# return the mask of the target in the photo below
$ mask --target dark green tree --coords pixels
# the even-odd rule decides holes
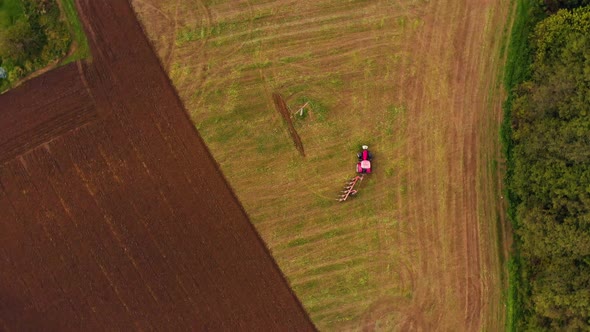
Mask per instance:
[[[32,28],[28,20],[21,18],[5,30],[0,31],[0,58],[8,60],[9,59],[15,63],[19,63],[30,57],[37,55],[41,50],[44,44],[45,40],[44,36],[36,33]]]
[[[516,209],[523,275],[530,282],[525,295],[526,312],[533,313],[521,328],[536,330],[590,330],[590,6],[571,10],[561,10],[537,24],[533,38],[533,45],[536,52],[532,69],[532,78],[518,87],[512,113],[513,135],[513,174],[510,186],[519,203]]]

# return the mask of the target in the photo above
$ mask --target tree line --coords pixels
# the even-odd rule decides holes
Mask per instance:
[[[590,0],[547,0],[535,4],[545,18],[536,23],[528,40],[531,63],[524,81],[517,85],[511,94],[510,126],[507,181],[519,263],[518,303],[522,306],[522,318],[517,324],[517,330],[590,330]]]
[[[60,19],[60,10],[56,0],[21,0],[23,13],[14,23],[5,29],[0,30],[0,66],[7,71],[7,78],[0,81],[0,91],[4,90],[28,74],[64,57],[67,53],[72,42],[71,36],[66,23]]]

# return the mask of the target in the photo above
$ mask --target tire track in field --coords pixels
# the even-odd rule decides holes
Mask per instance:
[[[474,42],[468,32],[472,30],[472,19],[468,14],[471,9],[470,4],[464,3],[455,4],[437,3],[428,11],[433,13],[432,22],[427,22],[420,38],[423,41],[414,52],[430,52],[434,60],[418,66],[423,68],[417,72],[414,79],[406,73],[406,91],[415,95],[410,107],[418,119],[411,124],[409,132],[416,134],[408,145],[407,154],[417,162],[415,169],[427,169],[433,162],[442,161],[435,171],[419,173],[415,171],[409,173],[409,183],[415,186],[414,191],[420,195],[411,199],[408,213],[408,222],[416,222],[415,229],[417,236],[421,241],[421,273],[433,277],[440,275],[439,283],[433,291],[437,294],[437,306],[445,306],[445,298],[449,296],[453,297],[453,291],[448,291],[448,286],[454,285],[453,289],[463,292],[460,309],[464,311],[463,326],[468,330],[472,330],[479,326],[479,315],[481,296],[481,279],[479,275],[479,249],[477,245],[478,230],[477,226],[474,178],[475,174],[474,125],[475,119],[469,109],[474,103],[467,105],[462,96],[475,82],[466,81],[466,77],[473,77],[473,70],[450,66],[453,63],[465,65],[464,59],[470,59]],[[448,102],[443,99],[438,102],[439,114],[449,112],[454,121],[465,121],[453,130],[444,126],[445,117],[431,114],[432,119],[420,121],[420,116],[432,108],[431,104],[436,102],[431,90],[427,90],[428,82],[420,83],[420,78],[443,82],[446,68],[450,69],[449,76],[461,75],[458,87],[453,88]],[[436,178],[443,174],[448,174],[449,182],[447,200],[456,202],[448,209],[439,203],[439,190],[428,187],[437,183]],[[445,53],[446,38],[432,39],[438,35],[454,36],[459,41],[470,41],[470,45],[454,44],[454,48],[461,55]],[[438,17],[467,17],[461,26],[447,25]],[[457,226],[458,234],[464,233],[462,239],[452,240],[454,236],[444,236],[445,232]],[[457,244],[448,254],[440,237],[450,239]],[[432,152],[441,143],[447,155],[441,160]],[[467,162],[463,165],[452,166],[454,156]],[[443,318],[442,312],[431,317],[433,323],[439,323]],[[419,294],[423,297],[415,301],[424,303],[434,294]],[[437,139],[429,136],[427,132],[439,132],[442,136]],[[431,266],[431,254],[441,265]],[[457,150],[461,155],[453,154],[449,155],[450,149]],[[429,289],[428,285],[423,285],[418,288]],[[445,88],[440,87],[444,99]],[[443,68],[441,73],[436,71],[437,67]],[[450,87],[457,84],[450,81]],[[450,266],[445,266],[445,262],[450,262]],[[440,192],[444,192],[445,188],[440,188]],[[469,65],[477,66],[478,62]],[[450,138],[443,138],[450,134]],[[450,310],[443,310],[448,314]]]
[[[466,220],[466,245],[464,251],[467,264],[466,277],[466,314],[465,318],[468,330],[474,330],[480,328],[481,312],[481,304],[482,296],[481,291],[482,279],[479,258],[480,254],[478,243],[479,232],[478,225],[479,223],[477,215],[477,195],[475,179],[477,166],[476,163],[477,152],[476,147],[479,143],[475,138],[475,125],[477,121],[474,110],[481,109],[477,104],[477,100],[472,100],[478,96],[476,91],[469,96],[462,110],[465,113],[469,114],[468,119],[467,133],[465,133],[465,146],[467,150],[464,159],[468,160],[465,177],[465,187],[470,189],[473,193],[466,195],[464,205],[469,207],[471,213],[468,214]],[[471,67],[463,71],[464,77],[461,79],[464,83],[463,88],[467,89],[471,86],[477,86],[477,76],[474,69],[480,64],[477,58],[472,57],[472,52],[475,42],[480,40],[475,38],[471,24],[473,19],[472,10],[468,4],[465,9],[464,13],[465,21],[464,31],[459,34],[465,40],[471,42],[463,47],[467,54],[459,56],[459,61],[464,63],[466,59],[471,59]]]
[[[465,241],[464,258],[468,267],[464,276],[466,309],[465,318],[468,323],[473,323],[467,327],[472,330],[478,327],[482,318],[481,312],[484,308],[484,296],[482,292],[487,288],[487,279],[482,273],[482,262],[481,257],[483,253],[480,249],[480,237],[482,232],[481,223],[490,223],[495,221],[482,219],[481,220],[479,202],[486,202],[485,197],[480,197],[476,177],[478,173],[477,169],[482,167],[478,162],[485,156],[479,151],[484,143],[477,138],[476,129],[485,118],[485,92],[489,89],[483,89],[469,94],[462,104],[462,112],[468,115],[468,126],[464,134],[465,145],[466,149],[463,152],[463,159],[467,161],[466,173],[463,179],[464,186],[471,189],[474,193],[465,195],[463,206],[470,206],[471,210],[465,221]],[[461,83],[460,88],[466,91],[471,87],[481,85],[485,79],[480,81],[482,64],[478,55],[484,43],[483,34],[478,34],[472,26],[474,22],[485,21],[485,12],[476,10],[472,7],[465,11],[464,16],[468,18],[463,29],[466,33],[464,39],[469,42],[464,46],[465,52],[460,55],[460,62],[465,64],[467,59],[472,59],[468,66],[461,71],[457,68],[459,82]]]
[[[472,174],[465,174],[474,171],[474,167],[471,163],[473,151],[468,151],[470,144],[468,136],[472,132],[473,112],[466,107],[466,102],[463,98],[464,91],[469,91],[466,79],[470,70],[465,68],[472,63],[464,61],[470,58],[464,56],[464,52],[469,50],[465,43],[470,39],[465,34],[471,19],[468,12],[469,3],[457,15],[465,18],[460,26],[456,29],[452,44],[455,51],[456,64],[453,68],[451,78],[453,83],[451,112],[456,124],[452,138],[452,145],[460,147],[458,157],[462,164],[461,172],[448,172],[453,182],[461,185],[461,189],[451,195],[456,195],[454,214],[461,225],[460,231],[463,235],[457,239],[456,249],[460,263],[455,274],[457,291],[463,293],[462,302],[465,326],[466,330],[474,330],[471,326],[473,318],[468,313],[474,309],[470,307],[470,293],[473,283],[471,276],[473,267],[470,254],[474,254],[470,248],[469,236],[471,224],[476,221],[474,214],[476,207],[469,204],[469,197],[476,194],[472,192],[475,188],[471,183]],[[471,94],[466,94],[468,98]]]
[[[408,212],[406,220],[415,233],[419,248],[417,264],[414,265],[417,286],[413,291],[413,311],[425,311],[424,305],[431,299],[438,301],[442,300],[431,292],[431,287],[424,284],[424,280],[430,280],[433,275],[437,275],[437,265],[432,263],[431,258],[439,255],[437,248],[432,248],[432,236],[428,230],[428,224],[432,222],[433,215],[427,213],[434,203],[426,186],[429,182],[428,178],[432,175],[432,169],[424,155],[431,151],[431,137],[428,133],[433,125],[423,119],[426,92],[424,80],[437,77],[429,74],[431,69],[425,59],[417,56],[423,52],[427,52],[434,55],[438,54],[433,40],[438,36],[435,32],[443,34],[437,24],[438,20],[442,15],[441,10],[444,6],[432,6],[426,11],[433,14],[424,17],[424,28],[411,52],[423,61],[417,65],[417,71],[407,76],[410,80],[406,85],[404,100],[408,100],[408,117],[410,118],[408,132],[411,135],[406,146],[406,154],[410,160],[412,169],[408,174]],[[435,323],[438,319],[436,310],[431,317],[425,318],[431,323]],[[443,284],[445,279],[439,279]],[[428,134],[422,134],[423,130]]]

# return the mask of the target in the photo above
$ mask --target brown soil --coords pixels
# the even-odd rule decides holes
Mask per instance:
[[[0,134],[0,162],[7,161],[24,152],[97,118],[97,114],[90,97],[83,84],[75,64],[70,65],[56,69],[48,75],[41,76],[29,82],[26,87],[13,90],[2,96],[2,104],[4,108],[0,115],[0,123],[2,127]]]
[[[313,326],[274,262],[190,121],[143,34],[128,3],[81,0],[78,4],[93,53],[93,62],[73,64],[47,73],[0,97],[0,235],[0,330],[214,330],[314,330]]]
[[[287,126],[290,135],[292,139],[295,146],[299,152],[301,156],[305,156],[304,148],[301,139],[294,126],[291,117],[291,115],[285,101],[281,95],[277,93],[272,93],[273,101],[276,109],[279,113]]]

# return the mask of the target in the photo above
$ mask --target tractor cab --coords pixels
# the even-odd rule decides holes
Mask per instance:
[[[370,151],[369,152],[368,147],[367,145],[363,145],[361,150],[357,155],[358,159],[357,168],[357,173],[371,173],[372,170],[371,165],[372,155]]]

